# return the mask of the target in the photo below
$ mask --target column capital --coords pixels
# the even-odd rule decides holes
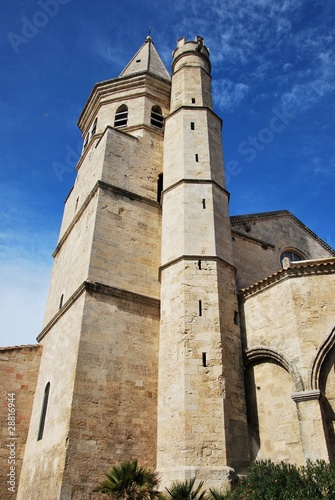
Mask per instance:
[[[321,391],[317,389],[318,390],[307,390],[303,391],[295,392],[291,394],[291,398],[297,403],[307,401],[315,400],[319,400],[321,397]]]

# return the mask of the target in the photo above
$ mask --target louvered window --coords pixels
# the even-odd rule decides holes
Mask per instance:
[[[128,107],[125,105],[121,105],[117,110],[115,115],[114,126],[114,127],[118,128],[125,127],[127,126],[128,116]]]
[[[152,107],[151,112],[151,126],[161,129],[163,128],[164,119],[161,108],[157,105],[156,105]]]

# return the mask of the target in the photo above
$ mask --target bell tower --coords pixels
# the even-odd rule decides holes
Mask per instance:
[[[158,201],[157,185],[162,169],[164,119],[170,111],[170,77],[149,36],[119,77],[95,84],[78,122],[83,135],[83,151],[77,166],[77,179],[66,201],[60,235],[54,254],[54,263],[43,329],[37,340],[44,345],[21,477],[18,498],[67,499],[89,498],[108,468],[113,464],[136,458],[144,464],[152,467],[156,465],[158,341],[160,308],[158,271],[160,259],[161,207]]]
[[[173,54],[171,100],[171,109],[165,125],[161,269],[161,318],[159,364],[158,435],[157,467],[165,485],[176,479],[183,480],[194,476],[205,481],[207,487],[220,487],[226,478],[228,467],[240,469],[248,463],[248,448],[239,327],[237,323],[238,311],[228,205],[229,195],[225,187],[221,134],[221,119],[213,112],[209,52],[201,38],[197,37],[195,42],[180,39]]]

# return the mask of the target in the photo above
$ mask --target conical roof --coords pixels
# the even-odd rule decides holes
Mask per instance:
[[[157,76],[161,78],[170,80],[170,76],[161,59],[154,45],[150,36],[148,36],[143,44],[135,55],[124,69],[119,76],[122,77],[127,76],[134,75],[139,73],[148,72]]]

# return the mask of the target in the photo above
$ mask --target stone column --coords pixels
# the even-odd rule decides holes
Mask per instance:
[[[305,390],[307,391],[296,392],[291,395],[292,399],[296,402],[303,452],[306,460],[309,459],[313,461],[320,459],[327,461],[329,461],[329,456],[326,437],[323,423],[323,419],[321,403],[321,390]]]

